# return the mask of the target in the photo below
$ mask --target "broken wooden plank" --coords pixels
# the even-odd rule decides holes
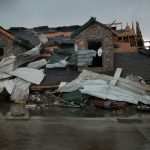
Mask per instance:
[[[48,85],[44,86],[32,85],[34,86],[30,86],[30,90],[34,90],[39,89],[40,90],[41,89],[45,89],[58,88],[60,86],[58,85]]]
[[[122,70],[122,68],[117,68],[113,78],[110,82],[110,86],[111,85],[115,86],[121,74]]]

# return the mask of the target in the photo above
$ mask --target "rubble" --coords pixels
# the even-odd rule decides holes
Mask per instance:
[[[61,98],[66,101],[70,102],[71,103],[75,103],[73,104],[79,105],[83,103],[84,103],[84,101],[90,96],[82,94],[80,91],[77,90],[72,92],[67,93],[63,93]]]
[[[83,89],[79,90],[82,92],[80,93],[88,94],[92,96],[93,96],[104,99],[108,99],[116,101],[123,101],[134,104],[138,104],[138,102],[141,102],[146,104],[150,104],[150,96],[137,94],[124,88],[121,88],[117,86],[108,85],[108,84],[103,85],[99,84],[100,85],[95,85],[94,83],[90,84],[90,85],[86,83],[84,83],[83,88]]]
[[[138,75],[137,75],[129,74],[131,75],[127,75],[126,78],[127,79],[140,83],[146,85],[146,83],[142,77]]]
[[[63,49],[59,49],[49,50],[50,54],[49,57],[41,59],[40,54],[44,44],[48,41],[42,34],[38,34],[41,43],[32,49],[26,52],[19,54],[15,56],[10,56],[2,59],[0,63],[0,92],[2,93],[5,88],[10,96],[12,102],[18,103],[13,107],[8,115],[8,118],[13,119],[14,117],[21,118],[27,118],[28,114],[24,109],[35,109],[39,105],[44,104],[48,106],[55,106],[77,108],[83,108],[89,105],[92,105],[101,108],[112,110],[118,110],[125,111],[129,104],[136,105],[138,110],[148,110],[150,103],[150,87],[147,86],[143,78],[139,76],[135,76],[131,75],[125,78],[120,77],[123,70],[122,68],[118,68],[113,76],[97,73],[84,69],[79,75],[78,67],[81,67],[89,69],[88,67],[92,65],[94,57],[97,57],[97,52],[101,56],[103,55],[103,51],[89,50],[88,49],[73,51],[75,50],[65,48]],[[23,106],[21,102],[28,103]],[[38,93],[33,93],[38,90]],[[142,103],[142,106],[137,104]]]
[[[39,69],[46,65],[47,63],[46,59],[40,59],[42,60],[33,61],[35,62],[31,62],[26,66],[29,68]]]
[[[68,107],[76,107],[74,108],[80,107],[74,103],[71,103],[68,101],[56,96],[53,94],[49,92],[47,92],[47,93],[53,101],[54,103],[54,105]]]
[[[45,75],[44,74],[41,70],[39,70],[31,68],[24,67],[20,67],[20,68],[15,69],[17,70],[11,71],[10,70],[9,74],[12,74],[10,75],[18,77],[26,81],[39,85],[43,79]]]
[[[140,103],[137,107],[138,112],[139,111],[143,111],[150,112],[150,105],[145,105]]]
[[[47,63],[46,68],[65,68],[67,64],[67,61],[63,60],[62,60],[58,62],[53,64],[48,64]]]
[[[92,65],[93,57],[96,57],[96,51],[94,50],[78,50],[77,53],[77,66],[81,67],[82,66],[87,66]]]
[[[2,80],[4,86],[7,90],[10,95],[11,93],[11,100],[15,101],[16,100],[26,100],[28,99],[29,91],[29,85],[30,87],[31,83],[40,84],[40,83],[43,79],[45,75],[44,74],[42,71],[32,68],[25,67],[20,67],[20,66],[34,60],[38,57],[39,57],[41,44],[39,44],[39,45],[32,49],[24,53],[20,54],[16,56],[12,56],[5,58],[1,60],[0,71],[4,74],[7,76],[4,76],[3,81]],[[10,79],[12,80],[8,79],[15,76],[20,78]],[[19,66],[20,68],[18,68]]]
[[[24,101],[29,102],[25,107],[29,109],[34,109],[38,106],[34,103],[46,103],[48,106],[51,102],[52,105],[64,107],[82,108],[92,104],[92,105],[103,108],[113,110],[123,110],[125,111],[127,107],[127,103],[135,104],[142,103],[146,105],[150,103],[150,98],[149,94],[150,92],[150,88],[143,84],[137,82],[129,77],[125,79],[120,77],[122,71],[121,67],[117,69],[114,77],[110,76],[89,71],[84,69],[79,75],[79,76],[70,82],[66,82],[60,79],[59,84],[51,84],[46,86],[42,86],[41,83],[47,76],[48,74],[45,75],[45,70],[49,68],[49,70],[61,67],[67,68],[67,65],[74,65],[66,61],[70,56],[70,60],[72,55],[71,56],[69,52],[66,56],[60,57],[59,54],[64,52],[58,50],[56,55],[52,55],[50,60],[42,59],[35,60],[39,57],[40,44],[39,46],[29,51],[19,55],[3,59],[1,64],[0,71],[8,76],[8,78],[4,77],[1,83],[1,91],[5,88],[11,96],[11,100],[15,102],[20,101]],[[78,66],[81,61],[84,62],[83,66],[89,65],[89,62],[92,62],[92,58],[97,54],[93,51],[84,50],[86,51],[78,52],[73,56],[74,63]],[[39,89],[39,91],[43,90],[46,92],[43,94],[39,93],[34,95],[29,89]],[[43,70],[37,70],[42,68],[44,67],[44,73]],[[25,66],[21,67],[23,63]],[[54,74],[53,70],[51,74]],[[13,79],[9,78],[13,76]],[[20,61],[20,63],[15,63]]]
[[[120,110],[125,111],[127,108],[127,103],[125,102],[116,102],[108,100],[106,100],[95,98],[94,97],[92,98],[87,101],[87,105],[91,105],[91,104],[97,107],[98,107],[111,110]]]
[[[11,96],[11,100],[13,101],[20,100],[27,101],[28,100],[29,92],[29,87],[31,84],[31,83],[20,78],[15,78],[14,81],[14,86],[12,90]]]
[[[98,103],[96,100],[96,104],[100,105],[106,108],[106,103],[107,105],[110,99],[111,101],[109,108],[111,104],[111,108],[115,109],[119,109],[119,103],[122,104],[120,107],[124,108],[124,102],[125,102],[138,105],[140,102],[144,104],[150,104],[150,94],[149,96],[150,89],[145,85],[126,79],[120,77],[120,76],[122,69],[117,69],[116,73],[115,73],[114,77],[113,77],[106,75],[99,74],[85,70],[74,80],[73,81],[62,86],[57,89],[57,92],[64,92],[62,93],[69,92],[68,96],[71,92],[78,90],[83,94],[85,94],[94,97],[99,98],[99,99]],[[113,101],[115,105],[112,108],[111,102],[113,105]],[[71,97],[70,100],[72,99]]]

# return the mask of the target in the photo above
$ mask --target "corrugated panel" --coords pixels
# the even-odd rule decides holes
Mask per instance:
[[[2,93],[4,89],[4,87],[5,87],[3,82],[0,82],[0,93]]]
[[[6,80],[4,81],[4,85],[8,93],[11,94],[15,85],[14,81],[15,83],[14,79],[10,80]]]
[[[11,96],[11,100],[13,101],[20,100],[24,100],[24,101],[28,100],[29,92],[29,86],[32,84],[30,82],[23,80],[19,78],[16,78],[14,82],[15,82],[15,85],[12,92]]]
[[[20,67],[22,68],[18,68],[15,70],[8,73],[14,76],[18,77],[32,83],[34,83],[38,85],[40,84],[43,79],[45,75],[41,70],[33,69],[34,68]]]
[[[28,64],[27,67],[36,69],[40,69],[41,68],[47,64],[47,61],[44,59],[40,59],[42,60],[35,61]]]
[[[0,62],[0,72],[6,73],[10,73],[8,72],[11,71],[15,69],[14,63],[16,58],[16,56],[11,56],[3,58]]]
[[[99,98],[112,100],[117,101],[122,101],[135,104],[138,104],[138,102],[141,102],[145,104],[150,104],[150,96],[137,94],[128,90],[117,86],[105,85],[95,85],[93,82],[93,85],[89,84],[91,85],[85,84],[83,85],[83,89],[80,90],[81,92],[82,93],[97,97]]]

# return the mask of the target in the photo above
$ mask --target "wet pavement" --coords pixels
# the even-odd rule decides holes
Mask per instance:
[[[0,150],[150,150],[150,120],[149,113],[131,113],[123,112],[125,113],[117,112],[119,113],[109,111],[88,109],[84,111],[79,109],[66,109],[58,107],[42,108],[35,110],[30,111],[30,119],[27,121],[10,121],[6,120],[5,114],[9,111],[9,105],[5,103],[0,103]],[[122,120],[117,120],[120,118]]]

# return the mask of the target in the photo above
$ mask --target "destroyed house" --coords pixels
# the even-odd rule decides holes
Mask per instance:
[[[52,27],[49,28],[48,26],[44,26],[38,27],[33,28],[34,33],[35,32],[38,32],[43,34],[48,38],[48,42],[43,46],[44,51],[42,51],[41,56],[44,57],[49,57],[51,52],[55,49],[63,49],[68,48],[66,49],[70,48],[73,49],[74,47],[74,41],[71,37],[70,35],[71,35],[73,31],[74,31],[80,27],[79,25],[74,25],[70,26],[66,26]]]
[[[41,52],[41,56],[43,57],[47,57],[51,56],[51,52],[52,54],[54,50],[57,49],[63,49],[61,50],[65,49],[63,50],[68,49],[73,49],[74,51],[74,39],[70,38],[72,37],[64,36],[58,36],[54,37],[48,38],[48,42],[47,43],[43,45],[43,50]]]
[[[141,30],[140,29],[139,24],[140,23],[136,22],[136,31],[132,22],[132,26],[131,28],[128,24],[123,30],[122,23],[123,22],[115,23],[115,22],[111,24],[107,24],[108,27],[112,29],[111,30],[113,33],[114,34],[113,39],[113,43],[115,52],[120,52],[118,53],[127,52],[136,52],[140,49],[143,49],[144,47],[144,42],[142,36]]]
[[[96,18],[91,17],[91,19],[78,29],[73,32],[71,36],[72,36],[73,39],[75,39],[75,50],[79,51],[86,50],[94,50],[97,52],[96,57],[93,58],[93,61],[91,65],[86,67],[90,70],[98,72],[109,72],[113,70],[113,48],[113,34],[110,29],[105,25],[97,21]],[[101,54],[99,56],[98,54],[99,50]],[[81,69],[83,68],[79,68],[79,70]]]
[[[1,58],[4,57],[12,55],[18,55],[16,54],[24,52],[32,48],[33,46],[27,41],[20,38],[18,38],[13,34],[7,30],[3,29],[5,28],[0,27],[0,52],[1,50],[0,55]]]
[[[58,37],[63,36],[68,36],[69,37],[72,33],[72,32],[80,27],[79,25],[74,25],[72,26],[64,26],[60,27],[62,26],[58,27],[54,27],[50,28],[48,26],[44,26],[38,27],[33,28],[34,31],[43,33],[44,34],[49,38],[55,37],[60,36]]]
[[[40,43],[37,33],[31,29],[29,29],[22,27],[11,27],[9,30],[10,32],[18,38],[20,38],[29,42],[31,46],[32,45],[34,47],[38,45]]]

